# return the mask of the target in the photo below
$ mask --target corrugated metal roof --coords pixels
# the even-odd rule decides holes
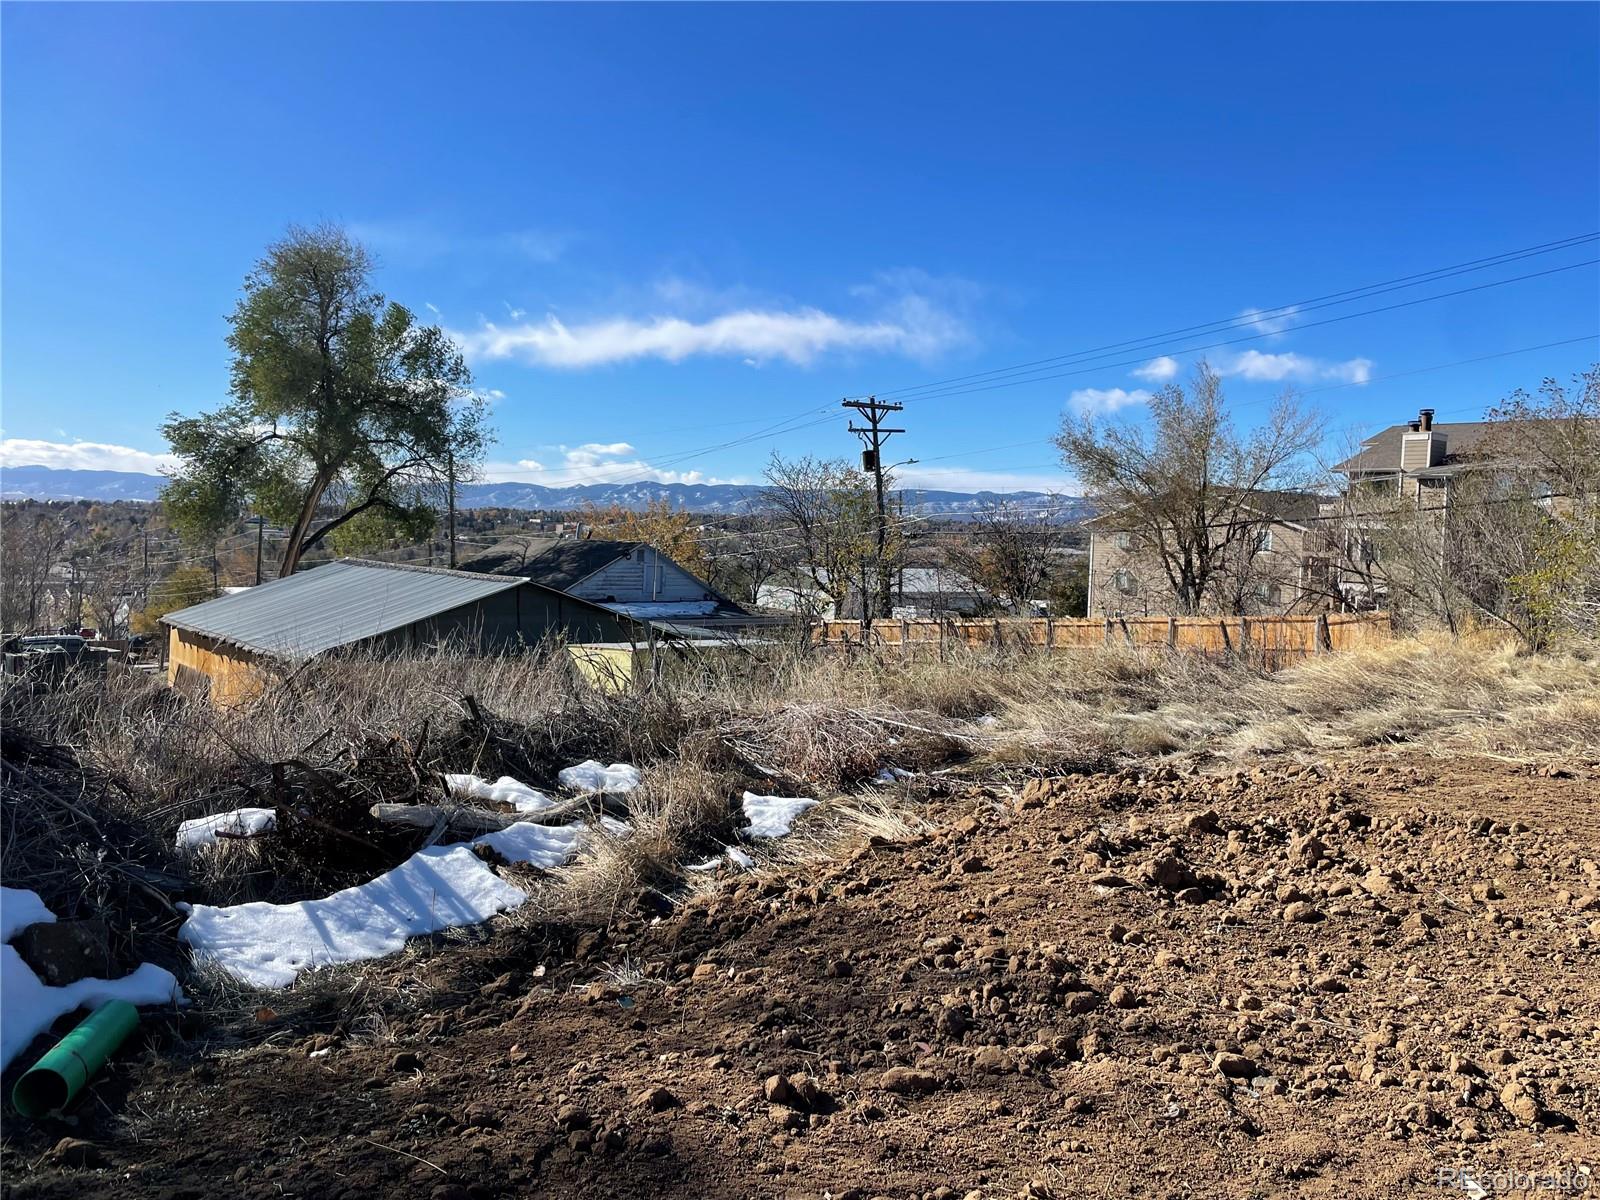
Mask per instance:
[[[508,538],[462,564],[466,571],[514,575],[529,578],[545,586],[565,591],[601,569],[631,554],[642,542],[586,538],[582,539]]]
[[[291,659],[305,659],[330,649],[370,638],[526,584],[524,578],[469,573],[444,569],[343,559],[167,614],[163,621],[177,628],[215,638],[255,652]]]

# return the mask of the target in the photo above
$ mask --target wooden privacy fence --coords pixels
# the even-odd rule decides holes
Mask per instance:
[[[1384,611],[1353,614],[1313,614],[1286,616],[1139,616],[1100,618],[951,618],[883,619],[872,621],[868,635],[873,648],[910,654],[921,652],[940,653],[951,647],[1031,647],[1050,651],[1110,645],[1158,647],[1217,655],[1237,653],[1261,656],[1270,666],[1282,666],[1315,654],[1345,650],[1391,637],[1392,617]],[[860,620],[832,620],[811,625],[812,644],[823,646],[860,646],[863,640]]]

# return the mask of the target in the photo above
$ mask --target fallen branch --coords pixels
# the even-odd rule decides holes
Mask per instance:
[[[535,812],[523,813],[501,813],[479,808],[420,804],[378,803],[371,806],[370,815],[380,822],[412,825],[430,830],[442,819],[449,830],[458,833],[477,833],[497,831],[522,822],[548,824],[563,820],[573,815],[592,811],[591,797],[578,797]]]

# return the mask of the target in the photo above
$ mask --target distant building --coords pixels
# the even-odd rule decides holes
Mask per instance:
[[[1490,465],[1476,453],[1492,426],[1490,422],[1434,422],[1434,409],[1421,409],[1417,418],[1400,425],[1393,425],[1365,440],[1356,454],[1331,468],[1348,479],[1350,495],[1400,495],[1408,497],[1436,499],[1435,503],[1447,503],[1454,479],[1463,474]]]
[[[996,602],[993,597],[961,572],[942,566],[908,566],[892,571],[890,592],[891,614],[897,618],[955,617],[971,615],[994,608]],[[762,608],[776,608],[802,614],[813,619],[860,619],[862,607],[859,585],[851,584],[842,601],[836,606],[811,578],[796,575],[793,579],[774,580],[759,588],[758,601]]]
[[[731,633],[784,623],[782,619],[754,615],[657,549],[644,542],[585,538],[511,537],[460,565],[467,572],[517,576],[594,604],[620,616],[651,624],[662,633],[683,635]]]
[[[205,690],[216,704],[230,705],[255,696],[282,669],[324,654],[356,650],[399,652],[450,643],[481,652],[535,645],[553,634],[578,643],[624,641],[641,637],[639,624],[618,613],[525,578],[479,574],[420,566],[343,559],[167,614],[169,682]]]
[[[1214,575],[1204,605],[1205,611],[1259,615],[1278,615],[1316,611],[1329,607],[1330,585],[1325,539],[1314,521],[1327,498],[1296,492],[1265,492],[1250,497],[1249,515],[1254,517],[1245,536],[1225,551],[1222,566]],[[1090,535],[1087,615],[1091,617],[1175,614],[1174,592],[1160,556],[1149,543],[1150,532],[1113,511],[1086,522]]]

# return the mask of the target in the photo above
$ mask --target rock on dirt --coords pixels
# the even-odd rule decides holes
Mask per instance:
[[[111,972],[111,961],[109,931],[106,922],[100,919],[90,919],[39,923],[28,926],[13,940],[12,945],[40,979],[50,986],[59,987],[90,977],[107,977]]]
[[[886,1091],[902,1094],[926,1094],[937,1090],[940,1085],[939,1077],[929,1071],[907,1067],[893,1067],[883,1072],[879,1080],[879,1086]]]

